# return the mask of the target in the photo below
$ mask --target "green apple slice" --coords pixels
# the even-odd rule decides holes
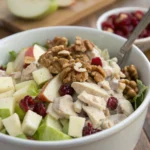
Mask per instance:
[[[58,6],[58,5],[56,1],[57,0],[18,0],[20,1],[16,0],[7,0],[8,6],[8,7],[13,14],[19,17],[24,18],[30,19],[33,18],[39,18],[46,15],[56,11]]]
[[[10,115],[10,110],[8,109],[0,109],[0,116],[3,120],[4,119],[10,116],[11,114]]]
[[[62,131],[66,134],[68,134],[69,124],[69,120],[67,119],[60,119],[60,121],[63,126],[63,127]]]
[[[25,114],[25,112],[20,108],[19,104],[16,104],[15,109],[15,113],[17,113],[21,121],[23,121]]]
[[[27,138],[25,134],[21,134],[21,135],[16,136],[17,138],[26,139],[27,139]]]
[[[43,124],[44,124],[48,126],[56,129],[57,130],[62,131],[62,127],[59,121],[53,118],[53,117],[48,114],[45,118],[43,122]]]
[[[34,136],[35,139],[42,141],[54,141],[63,140],[67,140],[72,139],[71,137],[66,134],[65,134],[62,132],[56,129],[49,126],[43,124],[43,125],[40,126]]]

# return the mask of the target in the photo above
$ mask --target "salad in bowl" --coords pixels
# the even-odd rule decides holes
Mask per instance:
[[[4,85],[0,87],[0,132],[15,137],[31,140],[48,141],[69,140],[97,133],[112,127],[125,119],[129,116],[140,106],[144,99],[144,97],[147,87],[140,81],[138,70],[134,64],[131,64],[120,68],[117,63],[117,57],[110,58],[109,53],[107,49],[102,50],[101,47],[96,46],[92,41],[77,36],[74,42],[70,43],[68,38],[58,36],[51,40],[48,40],[44,46],[37,43],[35,43],[23,49],[18,53],[14,51],[9,51],[10,58],[6,65],[1,66],[0,71],[0,85]]]

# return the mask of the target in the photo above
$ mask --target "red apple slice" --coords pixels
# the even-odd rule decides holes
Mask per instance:
[[[57,0],[58,6],[61,7],[68,7],[76,3],[76,0]]]
[[[60,79],[60,75],[58,75],[56,76],[45,85],[42,90],[40,94],[39,95],[39,99],[43,101],[49,102],[53,102],[55,98],[60,96],[58,92],[60,87],[62,84],[61,80]]]
[[[38,62],[38,59],[41,58],[39,57],[45,53],[44,47],[43,49],[41,46],[35,44],[33,47],[29,47],[26,52],[25,55],[24,63],[27,64],[29,64],[33,62]]]
[[[26,52],[25,55],[24,63],[27,64],[29,64],[35,61],[33,50],[34,48],[33,47],[29,47]]]

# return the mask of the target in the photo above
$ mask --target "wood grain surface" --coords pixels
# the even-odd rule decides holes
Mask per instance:
[[[70,7],[63,9],[59,9],[54,13],[40,20],[28,20],[20,19],[14,16],[9,12],[7,7],[6,0],[1,0],[0,3],[0,18],[3,23],[4,27],[5,26],[13,31],[18,31],[31,29],[41,27],[64,25],[69,25],[74,23],[82,19],[92,13],[97,11],[98,10],[111,4],[117,0],[85,0],[79,1]]]
[[[81,21],[75,23],[74,25],[81,26],[96,27],[96,21],[99,16],[104,12],[111,9],[119,7],[130,6],[146,7],[150,7],[150,0],[116,0],[118,1],[114,4],[102,10],[100,10],[84,19]],[[143,130],[140,138],[138,143],[137,144],[136,148],[133,150],[150,150],[150,105],[149,108],[146,119],[144,126],[144,130]],[[0,27],[0,38],[6,37],[7,36],[12,34],[14,34],[7,29],[3,29],[5,28]],[[146,54],[150,56],[150,50],[149,52],[145,52],[148,53]],[[149,56],[149,61],[150,59],[150,57]],[[3,0],[0,0],[1,1]]]

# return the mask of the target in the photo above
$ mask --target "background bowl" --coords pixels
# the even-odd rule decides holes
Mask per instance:
[[[59,150],[103,150],[133,150],[138,140],[142,130],[143,125],[146,115],[149,102],[150,90],[148,90],[147,94],[144,101],[140,107],[131,115],[126,119],[120,123],[111,128],[95,134],[81,138],[65,141],[51,141],[47,142],[27,140],[20,139],[5,135],[0,133],[0,149],[5,150]],[[72,43],[75,39],[75,36],[80,36],[83,38],[88,39],[92,41],[102,49],[108,48],[111,56],[116,56],[119,49],[125,41],[125,39],[121,37],[107,32],[101,31],[96,30],[96,29],[80,27],[51,27],[49,28],[43,28],[26,31],[6,38],[0,41],[0,64],[6,63],[8,60],[8,52],[13,49],[18,52],[21,49],[29,46],[36,42],[40,44],[44,44],[47,39],[51,39],[57,36],[64,36],[68,38]],[[135,64],[139,72],[140,77],[144,84],[148,86],[148,89],[150,89],[150,66],[148,61],[144,54],[135,46],[133,46],[132,50],[128,58],[128,64]]]
[[[137,7],[121,7],[123,8],[119,8],[113,9],[111,10],[106,12],[103,14],[98,18],[96,26],[97,26],[97,29],[102,30],[102,23],[107,20],[107,18],[111,15],[116,14],[120,14],[118,13],[124,12],[128,13],[133,12],[137,10],[140,10],[144,12],[145,13],[146,13],[148,9],[147,8]],[[142,38],[135,40],[135,45],[136,45],[143,51],[150,50],[150,37],[145,37],[147,38]]]

